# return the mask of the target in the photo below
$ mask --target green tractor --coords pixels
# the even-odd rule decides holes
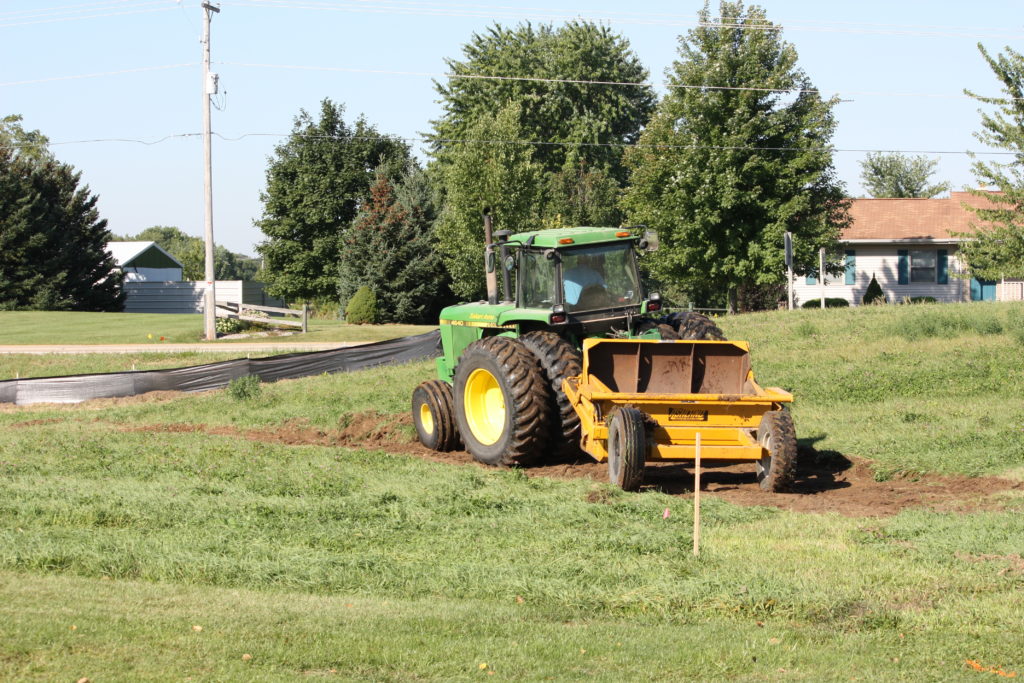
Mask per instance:
[[[421,383],[412,396],[412,416],[420,441],[429,448],[444,452],[465,447],[477,461],[490,465],[535,465],[548,457],[578,454],[581,448],[600,461],[608,459],[610,479],[627,489],[639,488],[645,460],[692,459],[695,431],[703,428],[709,456],[720,460],[755,460],[763,489],[782,490],[791,481],[795,464],[795,437],[789,415],[782,405],[793,397],[777,388],[766,392],[754,383],[745,342],[726,342],[721,330],[707,317],[687,311],[664,316],[660,294],[643,290],[637,257],[657,248],[657,235],[632,229],[580,227],[511,234],[500,230],[492,235],[485,217],[487,300],[445,307],[439,318],[443,354],[436,360],[439,378]],[[497,279],[500,270],[503,297],[499,300]],[[769,438],[755,438],[758,426]]]

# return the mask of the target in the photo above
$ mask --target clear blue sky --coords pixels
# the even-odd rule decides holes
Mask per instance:
[[[221,110],[213,110],[213,131],[236,141],[214,140],[214,221],[216,242],[249,255],[263,236],[251,222],[260,215],[267,157],[288,132],[301,107],[314,112],[324,96],[346,104],[349,120],[362,113],[383,132],[415,139],[440,112],[429,74],[443,74],[445,57],[460,57],[463,43],[493,23],[544,22],[579,18],[605,22],[629,40],[657,83],[677,55],[678,37],[693,26],[701,0],[624,3],[619,0],[558,1],[549,9],[536,0],[224,0],[213,20],[213,69],[221,76]],[[133,233],[152,225],[173,225],[197,236],[203,232],[202,146],[200,137],[172,137],[156,144],[87,140],[156,140],[201,131],[200,58],[201,11],[198,0],[0,0],[0,115],[22,114],[25,127],[44,132],[56,144],[52,149],[60,159],[74,165],[100,199],[99,208],[115,233]],[[962,96],[964,86],[985,94],[998,94],[998,83],[976,49],[979,41],[995,53],[1024,39],[1024,4],[1017,0],[991,0],[982,3],[912,0],[840,2],[770,0],[760,3],[798,50],[801,66],[820,90],[840,95],[836,149],[925,151],[940,159],[936,179],[950,181],[956,190],[975,183],[965,151],[986,151],[971,135],[978,129],[977,103]],[[863,152],[837,152],[838,175],[853,196],[862,194],[859,176]],[[315,67],[304,71],[242,64]]]

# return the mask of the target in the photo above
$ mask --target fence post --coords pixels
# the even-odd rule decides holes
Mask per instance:
[[[308,333],[308,304],[304,301],[302,312],[302,333]]]

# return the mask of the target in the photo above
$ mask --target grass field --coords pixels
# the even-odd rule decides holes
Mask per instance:
[[[310,677],[349,680],[992,680],[1024,671],[1024,493],[1014,489],[953,509],[910,508],[887,518],[802,514],[705,497],[702,554],[691,555],[692,499],[652,490],[630,495],[593,480],[529,477],[523,471],[448,464],[383,449],[319,445],[316,437],[343,429],[367,413],[411,439],[411,428],[399,426],[414,385],[432,375],[431,362],[265,385],[248,401],[223,393],[0,409],[0,680],[291,680]],[[758,380],[792,389],[802,456],[873,460],[876,477],[913,477],[927,472],[1024,478],[1024,326],[1019,307],[1004,305],[869,308],[739,316],[720,320],[729,337],[751,339]],[[306,442],[283,437],[298,429],[313,435]]]
[[[162,336],[165,342],[182,343],[203,341],[203,317],[199,314],[181,315],[169,314],[3,311],[0,315],[0,345],[21,344],[147,344],[160,345]],[[310,319],[308,332],[287,337],[290,341],[375,341],[411,335],[430,330],[437,326],[395,325],[349,325],[341,321]],[[254,337],[241,340],[222,340],[216,343],[229,345],[234,341],[256,342],[281,340]]]

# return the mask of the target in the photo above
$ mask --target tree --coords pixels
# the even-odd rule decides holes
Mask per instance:
[[[26,131],[21,124],[22,119],[21,115],[8,115],[0,119],[0,147],[6,147],[12,150],[13,156],[29,159],[37,163],[43,163],[55,159],[48,147],[50,141],[38,130]]]
[[[130,241],[153,241],[183,264],[183,280],[205,280],[205,243],[202,238],[185,233],[177,227],[169,226],[152,226],[133,236],[129,235],[115,238]],[[257,275],[259,264],[257,260],[245,255],[232,252],[221,245],[217,245],[214,252],[215,275],[216,280],[253,280]]]
[[[447,275],[439,253],[435,250],[433,224],[436,217],[429,184],[423,171],[410,163],[398,182],[393,184],[386,169],[379,169],[370,192],[370,198],[342,240],[339,274],[339,297],[342,303],[350,301],[361,288],[368,287],[375,293],[377,302],[376,323],[436,323],[439,310],[450,297]]]
[[[622,163],[623,146],[635,142],[654,108],[655,96],[647,81],[648,73],[625,40],[603,25],[574,21],[560,27],[520,25],[510,29],[497,24],[482,34],[474,34],[463,50],[464,60],[446,60],[452,76],[446,85],[436,84],[444,112],[430,137],[436,162],[448,166],[468,147],[449,144],[454,140],[480,140],[475,134],[481,121],[495,119],[510,103],[517,106],[521,140],[534,142],[532,159],[543,171],[534,181],[544,188],[542,215],[550,219],[558,215],[591,224],[618,221],[621,216],[617,203],[618,190],[628,175]],[[593,80],[641,84],[636,86],[593,84]]]
[[[441,167],[441,182],[446,191],[445,203],[437,222],[438,246],[452,280],[452,290],[456,295],[469,299],[478,299],[485,290],[484,279],[484,234],[482,216],[484,209],[491,209],[496,229],[522,230],[538,226],[542,189],[539,179],[542,175],[541,167],[533,161],[534,148],[517,143],[521,134],[519,105],[510,104],[494,116],[482,116],[467,132],[472,140],[488,140],[489,144],[455,143],[447,165]]]
[[[939,160],[920,155],[909,157],[897,152],[893,153],[869,152],[861,163],[862,170],[861,177],[869,194],[876,198],[931,198],[950,190],[950,184],[946,182],[929,185],[929,181],[934,172]]]
[[[838,234],[847,221],[847,201],[833,169],[830,141],[836,126],[832,111],[837,100],[823,100],[805,74],[796,66],[797,50],[783,40],[758,6],[744,10],[742,2],[721,2],[719,19],[711,18],[707,3],[700,13],[700,25],[680,39],[680,57],[671,68],[669,90],[636,147],[627,154],[632,183],[623,200],[631,222],[645,224],[660,231],[661,248],[649,262],[655,278],[683,289],[693,301],[711,301],[724,295],[734,310],[739,288],[775,287],[785,280],[783,244],[785,231],[793,232],[796,264],[814,264],[820,246],[836,252]]]
[[[104,247],[110,238],[106,220],[100,219],[96,206],[98,197],[90,193],[88,186],[79,187],[80,175],[71,166],[46,156],[17,152],[5,143],[0,143],[0,309],[114,311],[123,309],[122,278],[111,255]]]
[[[989,199],[988,207],[966,207],[985,223],[975,226],[976,232],[959,236],[970,238],[961,243],[960,250],[968,274],[981,279],[1024,278],[1024,56],[1008,47],[1006,53],[992,57],[980,43],[979,50],[1001,83],[1004,97],[984,97],[965,89],[965,93],[986,104],[996,106],[995,113],[981,112],[982,130],[974,136],[983,143],[1012,152],[1012,160],[1008,162],[987,162],[976,160],[971,167],[981,183],[999,188],[1000,195],[971,189],[972,194]]]
[[[320,118],[316,121],[304,110],[297,116],[289,139],[275,148],[275,154],[269,161],[266,192],[261,193],[263,216],[254,223],[268,238],[256,248],[264,258],[264,276],[271,294],[291,300],[331,299],[337,295],[337,280],[340,240],[356,215],[360,204],[367,199],[376,168],[386,159],[409,160],[409,146],[396,138],[382,135],[361,116],[351,128],[343,120],[344,106],[325,99],[321,104]]]

